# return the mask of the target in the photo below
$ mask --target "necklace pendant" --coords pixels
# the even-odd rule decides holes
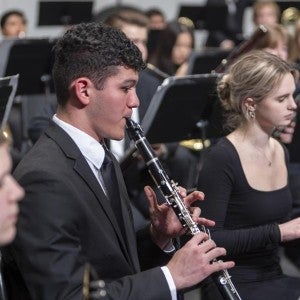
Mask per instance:
[[[272,162],[270,160],[268,163],[269,168],[270,167],[272,166]]]

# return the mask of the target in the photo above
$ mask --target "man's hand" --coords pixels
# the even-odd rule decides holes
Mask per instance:
[[[231,261],[227,262],[222,262],[222,261],[210,263],[215,259],[226,254],[226,250],[223,248],[217,247],[214,241],[208,238],[206,234],[201,232],[197,234],[190,240],[179,250],[175,253],[167,265],[175,284],[177,290],[192,286],[198,283],[213,273],[221,270],[233,268],[235,263]]]
[[[185,230],[173,210],[169,205],[165,204],[158,205],[155,193],[150,186],[146,186],[144,190],[149,202],[149,210],[151,222],[151,226],[150,229],[153,240],[162,250],[165,246],[169,244],[171,239],[179,236],[185,233]],[[196,223],[201,224],[205,226],[214,226],[216,222],[203,218],[199,217],[201,211],[199,207],[193,207],[191,206],[195,201],[204,199],[204,194],[199,191],[195,191],[187,196],[186,194],[186,190],[182,188],[179,188],[179,192],[183,199],[186,207],[190,212],[193,219]]]

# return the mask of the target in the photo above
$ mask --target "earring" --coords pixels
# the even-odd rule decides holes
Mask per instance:
[[[251,119],[255,119],[255,112],[253,108],[249,107],[247,107],[247,113],[250,118]]]

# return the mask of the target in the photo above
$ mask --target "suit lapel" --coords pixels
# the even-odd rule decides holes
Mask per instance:
[[[110,221],[118,239],[120,246],[127,260],[136,271],[137,267],[136,260],[137,254],[133,252],[131,245],[135,243],[135,236],[133,243],[132,234],[132,228],[129,228],[127,224],[132,222],[125,222],[123,221],[128,238],[126,242],[126,237],[123,237],[120,230],[114,213],[99,183],[95,177],[86,160],[74,142],[65,131],[53,122],[45,133],[57,143],[67,157],[75,162],[73,167],[76,173],[80,176],[87,186],[91,189],[106,215],[109,221]],[[123,218],[126,219],[129,213],[124,200],[124,195],[122,192],[121,197],[121,203]],[[118,173],[118,182],[120,179]]]

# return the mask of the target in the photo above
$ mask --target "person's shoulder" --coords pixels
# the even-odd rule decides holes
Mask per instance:
[[[159,77],[159,75],[154,73],[152,70],[147,67],[139,73],[139,81],[143,82],[151,83],[153,85],[157,85],[157,86],[161,84],[163,80],[163,79]]]
[[[210,147],[209,151],[211,154],[209,155],[212,155],[221,159],[224,158],[233,156],[234,148],[232,144],[226,137],[223,137],[219,139]]]
[[[207,149],[207,153],[205,159],[205,164],[220,168],[221,169],[232,169],[236,168],[239,158],[233,145],[226,137],[221,137],[223,138],[218,139],[218,141]]]
[[[29,173],[43,172],[47,169],[46,166],[50,166],[54,169],[59,166],[59,162],[55,161],[57,157],[54,152],[57,152],[57,147],[54,142],[43,134],[40,138],[32,147],[23,157],[16,167],[13,175],[17,178]]]

